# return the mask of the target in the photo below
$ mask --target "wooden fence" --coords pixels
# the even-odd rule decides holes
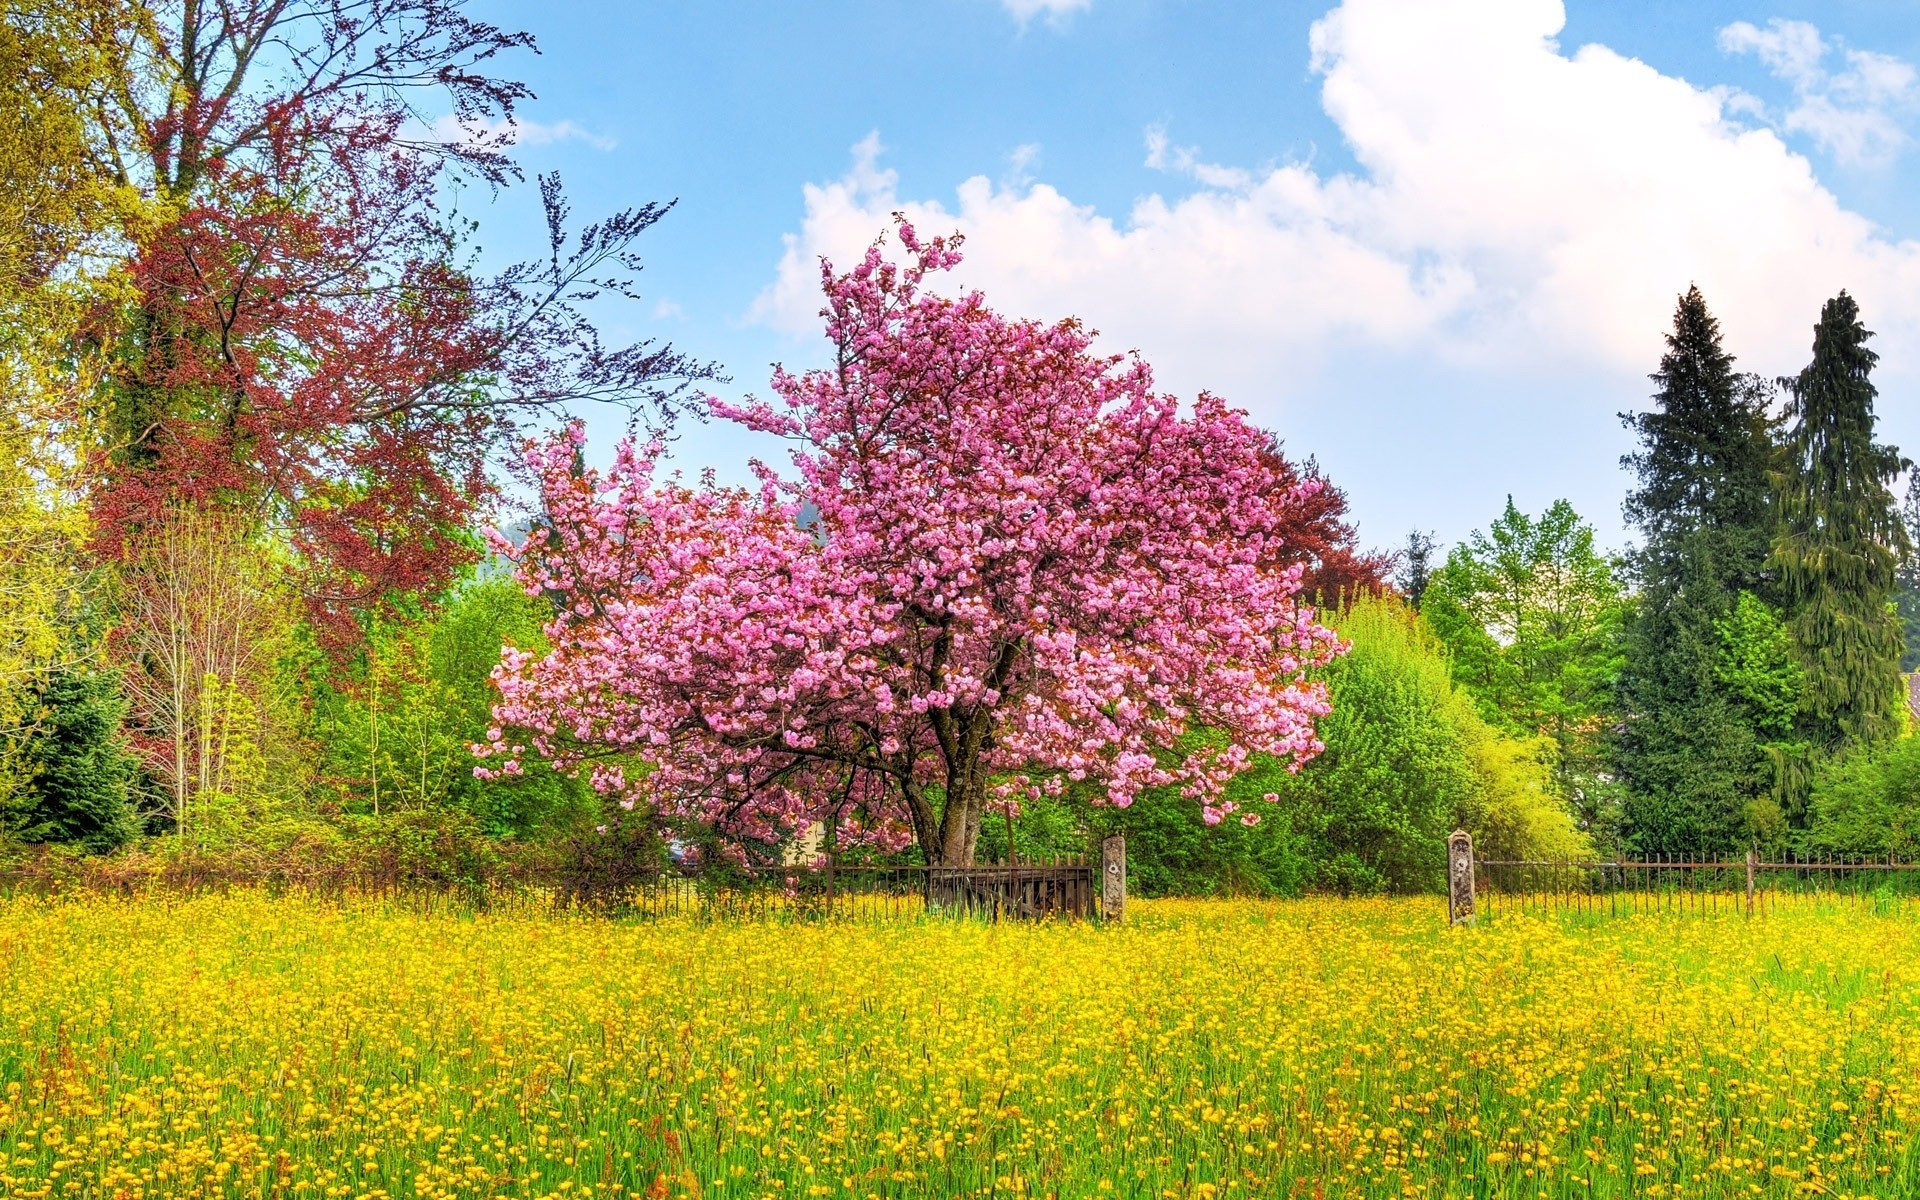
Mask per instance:
[[[1920,898],[1920,863],[1852,857],[1787,854],[1767,857],[1751,853],[1741,858],[1666,856],[1609,860],[1489,860],[1470,857],[1466,873],[1472,881],[1471,898],[1463,898],[1457,887],[1449,903],[1455,923],[1472,920],[1477,913],[1508,910],[1577,911],[1612,914],[1652,912],[1761,914],[1784,899],[1823,898],[1865,905]],[[1460,848],[1453,847],[1452,874],[1461,877]]]

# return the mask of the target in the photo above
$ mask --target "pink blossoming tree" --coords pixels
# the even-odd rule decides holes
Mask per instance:
[[[957,241],[923,241],[902,221],[903,266],[874,249],[844,276],[823,265],[832,367],[772,379],[781,404],[713,405],[719,415],[794,441],[792,480],[758,464],[757,491],[656,480],[657,448],[623,444],[605,474],[578,467],[579,427],[531,450],[546,517],[514,555],[523,584],[558,601],[544,657],[509,649],[496,675],[502,695],[481,772],[514,772],[529,751],[580,771],[622,802],[709,824],[735,843],[775,842],[819,821],[842,843],[918,844],[931,864],[971,864],[985,811],[1087,779],[1101,802],[1125,806],[1145,787],[1177,785],[1215,822],[1234,810],[1222,789],[1257,751],[1300,765],[1319,750],[1313,719],[1327,710],[1324,690],[1304,676],[1338,647],[1297,598],[1300,568],[1274,568],[1280,529],[1319,485],[1275,472],[1265,436],[1217,399],[1202,394],[1185,415],[1138,360],[1094,355],[1081,325],[1006,320],[975,293],[947,299],[921,290],[925,276],[958,262]],[[1221,733],[1182,757],[1165,751],[1196,726]]]

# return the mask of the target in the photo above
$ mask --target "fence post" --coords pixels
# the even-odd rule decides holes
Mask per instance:
[[[1746,851],[1745,864],[1746,913],[1749,918],[1753,915],[1755,899],[1755,879],[1758,855],[1756,849],[1750,848]]]
[[[1465,830],[1456,830],[1448,838],[1449,919],[1452,925],[1475,924],[1475,885],[1472,843],[1470,835]]]
[[[1101,846],[1101,871],[1100,894],[1101,914],[1104,920],[1123,923],[1126,900],[1126,851],[1124,834],[1114,834],[1103,839]]]

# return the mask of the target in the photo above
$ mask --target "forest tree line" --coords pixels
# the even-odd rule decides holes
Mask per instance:
[[[554,602],[514,577],[482,537],[511,494],[502,453],[584,405],[618,405],[638,430],[666,429],[719,369],[662,344],[605,345],[581,305],[631,288],[638,241],[672,206],[650,203],[579,227],[555,178],[540,179],[552,252],[489,277],[472,267],[472,228],[448,212],[454,185],[520,183],[502,129],[528,90],[497,70],[533,40],[474,19],[452,0],[242,7],[6,0],[0,14],[0,348],[9,388],[0,423],[0,838],[11,861],[46,853],[197,856],[243,863],[401,853],[470,874],[528,848],[662,863],[712,831],[620,812],[584,780],[532,760],[522,774],[476,774],[473,749],[493,734],[501,647],[543,653]],[[1285,893],[1431,886],[1447,830],[1469,827],[1490,853],[1529,857],[1734,852],[1750,845],[1875,855],[1920,853],[1920,763],[1900,671],[1920,661],[1920,488],[1894,498],[1908,463],[1875,439],[1871,336],[1845,292],[1822,308],[1806,369],[1783,381],[1739,374],[1700,292],[1681,297],[1649,405],[1629,415],[1632,549],[1609,555],[1570,505],[1506,511],[1444,554],[1423,534],[1392,554],[1365,549],[1339,489],[1273,439],[1261,460],[1273,488],[1300,496],[1287,515],[1285,561],[1348,650],[1311,673],[1332,701],[1318,728],[1325,748],[1297,773],[1257,760],[1227,790],[1248,820],[1219,820],[1160,788],[1122,808],[1083,803],[1073,787],[980,828],[982,855],[1078,853],[1105,831],[1125,829],[1146,891]],[[1204,728],[1158,750],[1168,763],[1209,749]]]

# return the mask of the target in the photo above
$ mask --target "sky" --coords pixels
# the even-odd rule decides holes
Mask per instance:
[[[901,210],[924,232],[963,232],[967,259],[953,275],[1011,316],[1085,319],[1107,350],[1142,354],[1164,391],[1223,395],[1345,489],[1365,544],[1392,549],[1417,528],[1451,544],[1497,517],[1509,496],[1530,513],[1567,498],[1613,548],[1626,546],[1623,411],[1645,407],[1678,292],[1700,285],[1743,369],[1778,377],[1805,366],[1821,302],[1848,288],[1876,333],[1882,437],[1920,455],[1920,28],[1910,1],[1358,0],[1255,4],[1150,0],[860,0],[841,3],[568,0],[567,4],[478,3],[479,16],[536,34],[542,53],[503,64],[538,93],[519,113],[517,157],[529,173],[559,171],[580,219],[656,199],[679,203],[643,240],[642,300],[595,308],[609,338],[660,338],[726,369],[720,396],[766,395],[771,363],[799,369],[821,362],[819,259],[851,264]],[[479,225],[483,263],[537,254],[544,237],[533,187],[470,191],[459,204]],[[671,453],[675,466],[744,483],[752,455],[782,463],[785,448],[719,424],[683,423]],[[623,422],[606,412],[587,414],[596,457],[607,456]]]

